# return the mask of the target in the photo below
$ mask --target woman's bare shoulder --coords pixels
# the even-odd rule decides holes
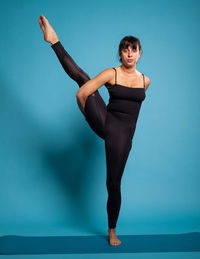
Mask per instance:
[[[150,80],[148,76],[144,75],[145,83],[145,88],[147,91],[147,87],[148,88],[150,84]]]
[[[147,88],[150,84],[150,80],[148,76],[144,75],[145,79],[145,85]]]
[[[107,68],[102,71],[106,71],[108,73],[113,74],[114,70],[113,68]]]
[[[107,87],[113,84],[114,84],[113,79],[115,74],[115,70],[112,68],[107,68],[105,69],[101,72],[105,73],[106,79],[107,77],[107,82],[105,84],[106,88]]]

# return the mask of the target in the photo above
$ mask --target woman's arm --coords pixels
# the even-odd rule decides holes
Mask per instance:
[[[145,92],[147,90],[150,84],[150,80],[146,75],[145,77]]]
[[[103,85],[107,82],[111,80],[113,77],[114,70],[111,68],[109,68],[104,70],[95,77],[91,79],[81,86],[76,94],[77,102],[81,111],[85,116],[85,110],[84,112],[85,107],[85,103],[89,95],[93,94],[96,91]]]

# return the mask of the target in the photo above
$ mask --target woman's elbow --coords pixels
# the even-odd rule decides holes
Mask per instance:
[[[86,99],[87,98],[83,92],[81,90],[80,92],[80,88],[76,94],[76,98],[80,100],[82,99]]]
[[[79,89],[76,94],[77,99],[78,98],[81,98],[82,94],[83,96],[82,91],[79,90],[81,89]]]

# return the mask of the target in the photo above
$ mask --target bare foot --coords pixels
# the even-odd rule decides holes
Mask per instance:
[[[113,246],[120,245],[122,243],[117,237],[115,233],[116,229],[109,228],[108,230],[109,236],[110,245]]]
[[[59,40],[56,33],[52,27],[49,23],[47,19],[46,19],[44,15],[41,15],[39,18],[39,23],[42,30],[44,34],[44,40],[52,44],[56,43],[58,40],[59,42]]]

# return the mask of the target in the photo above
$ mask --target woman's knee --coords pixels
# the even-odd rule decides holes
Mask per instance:
[[[106,184],[106,185],[108,192],[111,192],[116,193],[120,192],[121,186],[121,181],[119,182],[120,181],[111,180],[107,179]]]

